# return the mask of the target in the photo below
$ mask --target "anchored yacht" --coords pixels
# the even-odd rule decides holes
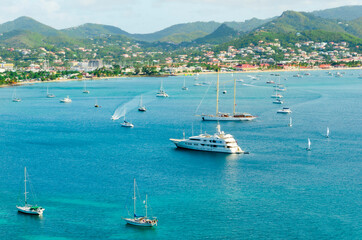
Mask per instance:
[[[231,153],[240,154],[245,152],[238,146],[236,141],[232,135],[227,134],[220,130],[220,126],[218,123],[217,127],[217,131],[214,135],[210,135],[206,133],[195,136],[189,137],[188,139],[182,138],[184,139],[170,139],[178,148],[182,148],[201,151],[219,152],[224,153]]]
[[[71,103],[72,101],[69,97],[68,95],[67,97],[60,100],[61,103]]]
[[[251,114],[247,113],[237,113],[236,110],[236,79],[234,79],[234,97],[233,112],[232,114],[228,113],[223,113],[219,112],[219,73],[218,71],[217,82],[216,105],[216,113],[215,115],[209,114],[202,114],[201,117],[203,121],[250,121],[255,119],[256,117]],[[224,92],[226,93],[226,89]]]
[[[277,113],[286,114],[292,113],[292,112],[289,108],[285,107],[283,107],[283,108],[277,111]]]

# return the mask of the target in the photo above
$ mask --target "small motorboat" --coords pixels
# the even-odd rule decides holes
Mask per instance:
[[[289,109],[290,108],[285,107],[283,108],[282,109],[277,111],[277,113],[285,114],[289,114],[293,112]]]
[[[72,101],[69,97],[68,95],[66,98],[60,99],[60,102],[63,103],[71,103]]]

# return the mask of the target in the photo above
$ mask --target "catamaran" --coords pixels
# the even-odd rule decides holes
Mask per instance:
[[[87,90],[86,85],[86,81],[84,81],[84,86],[83,93],[85,94],[89,94],[90,92],[91,91]]]
[[[25,188],[24,194],[25,198],[24,199],[24,206],[16,206],[19,212],[26,214],[33,215],[42,215],[45,209],[41,207],[36,205],[34,206],[27,203],[27,175],[26,166],[24,169],[24,190]]]
[[[16,96],[16,88],[14,88],[13,96],[12,97],[12,101],[15,102],[21,102],[22,100]]]
[[[233,112],[232,114],[226,113],[220,113],[218,108],[219,100],[219,73],[218,71],[217,80],[217,84],[216,103],[216,114],[214,115],[208,115],[202,114],[201,116],[203,121],[250,121],[255,119],[257,117],[247,113],[236,113],[235,107],[236,105],[235,100],[236,102],[236,79],[234,79],[234,97]]]
[[[161,83],[160,90],[157,92],[156,97],[169,97],[169,96],[163,89],[163,82],[161,79]]]
[[[217,152],[223,153],[238,154],[245,153],[238,145],[236,141],[232,135],[227,134],[220,130],[220,126],[218,122],[217,127],[217,131],[214,135],[210,135],[206,133],[205,134],[201,134],[197,136],[192,136],[187,139],[183,138],[184,139],[170,139],[178,148],[182,148],[186,149],[202,151]]]
[[[51,93],[50,94],[47,86],[47,88],[47,98],[54,98],[55,96],[55,95]]]
[[[152,227],[157,226],[158,222],[157,218],[155,217],[151,217],[151,218],[147,216],[148,214],[147,209],[148,211],[147,200],[147,196],[146,194],[145,207],[145,216],[137,216],[136,211],[136,180],[134,177],[134,185],[133,202],[133,218],[124,218],[127,224],[143,227]]]
[[[281,99],[277,98],[273,101],[273,104],[283,104],[284,103]]]
[[[146,108],[142,103],[142,94],[140,97],[140,101],[138,109],[138,111],[143,112],[147,111],[146,110]]]
[[[184,77],[184,81],[183,85],[182,90],[188,90],[188,88],[186,86],[186,77]]]

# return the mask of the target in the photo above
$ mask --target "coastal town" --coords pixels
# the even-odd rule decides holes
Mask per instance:
[[[1,59],[0,70],[0,82],[5,83],[13,83],[22,81],[68,79],[83,78],[144,75],[151,76],[200,73],[201,72],[213,72],[218,70],[222,72],[239,71],[294,70],[313,69],[332,69],[355,68],[361,67],[362,59],[362,54],[357,45],[351,48],[347,42],[318,42],[310,41],[284,45],[277,39],[268,42],[260,41],[256,44],[251,43],[246,47],[227,46],[227,50],[219,50],[211,45],[203,45],[168,51],[149,51],[138,43],[127,42],[126,45],[115,47],[112,41],[95,44],[88,48],[82,47],[68,48],[42,47],[30,49],[18,48],[2,48],[0,52]]]

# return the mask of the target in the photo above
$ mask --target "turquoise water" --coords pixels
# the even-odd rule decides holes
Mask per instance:
[[[260,116],[255,122],[222,122],[221,129],[235,137],[243,150],[250,151],[250,155],[226,155],[176,149],[169,138],[181,138],[185,129],[186,136],[204,131],[214,133],[216,124],[212,122],[201,122],[199,117],[194,116],[201,99],[205,97],[196,114],[215,112],[215,85],[205,94],[208,86],[193,86],[194,77],[187,77],[188,92],[182,91],[183,77],[163,78],[163,86],[171,97],[167,99],[156,98],[155,94],[160,84],[161,78],[128,78],[86,82],[91,94],[82,94],[83,83],[79,81],[35,84],[17,87],[17,95],[24,100],[19,103],[11,102],[13,88],[0,89],[0,215],[0,239],[44,239],[57,240],[80,239],[329,239],[362,239],[361,182],[362,130],[361,126],[362,79],[358,79],[359,71],[347,71],[343,78],[328,76],[326,72],[314,72],[302,78],[292,78],[293,73],[281,73],[281,82],[286,86],[285,105],[292,109],[293,127],[287,127],[289,116],[275,114],[281,106],[272,104],[273,87],[264,82],[279,79],[267,73],[262,73],[261,81],[248,78],[257,74],[235,74],[234,77],[244,79],[244,83],[237,82],[237,109]],[[141,198],[147,193],[152,214],[160,219],[157,229],[140,229],[125,225],[121,217],[127,216],[126,206],[131,209],[133,177],[136,177]],[[27,167],[38,203],[46,209],[42,218],[18,214],[15,207],[23,193],[23,166]],[[232,112],[233,96],[233,82],[230,74],[221,74],[221,90],[227,89],[227,94],[220,94],[220,111]],[[110,121],[115,109],[127,104],[127,119],[136,126],[132,129],[121,128],[120,121]],[[140,93],[148,111],[143,113],[136,111]],[[60,104],[59,99],[68,95],[74,100],[69,104]],[[200,76],[200,81],[215,81],[216,75]],[[45,98],[47,86],[57,97],[53,99]],[[307,138],[311,139],[312,151],[306,152]],[[324,137],[327,126],[331,132],[329,140]],[[102,108],[94,109],[95,97]]]

